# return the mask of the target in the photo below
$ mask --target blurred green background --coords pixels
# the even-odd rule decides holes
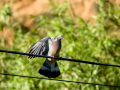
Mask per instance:
[[[52,37],[56,37],[61,34],[66,39],[62,40],[62,48],[59,56],[66,58],[70,58],[97,62],[111,64],[115,64],[120,65],[120,40],[119,36],[120,22],[120,7],[111,3],[107,2],[103,0],[98,0],[98,11],[97,15],[93,16],[94,22],[93,24],[88,21],[83,19],[74,13],[74,11],[70,3],[64,2],[63,4],[57,5],[51,2],[51,8],[44,13],[48,14],[39,14],[31,16],[31,19],[36,19],[35,26],[30,30],[24,27],[19,23],[10,21],[10,17],[12,17],[11,7],[12,3],[10,3],[0,8],[0,49],[10,50],[13,51],[26,52],[29,47],[42,38],[47,36]],[[84,82],[104,84],[115,85],[120,85],[120,68],[116,67],[113,67],[94,65],[66,61],[58,61],[59,69],[60,67],[61,75],[56,79],[70,80]],[[120,90],[120,88],[109,87],[89,85],[85,84],[80,84],[63,82],[38,79],[22,78],[18,77],[6,76],[0,75],[0,86],[1,90],[58,90]],[[7,73],[11,74],[24,75],[43,78],[43,76],[38,73],[38,71],[46,58],[37,58],[29,59],[25,56],[5,53],[0,52],[0,73]],[[72,13],[69,12],[70,9]],[[71,13],[73,16],[72,18]]]

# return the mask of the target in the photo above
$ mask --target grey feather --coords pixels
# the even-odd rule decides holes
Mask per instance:
[[[49,50],[49,46],[51,42],[52,42],[50,37],[46,37],[40,40],[36,43],[31,46],[27,51],[28,52],[31,54],[42,55],[47,55]],[[28,56],[28,58],[31,58],[29,59],[36,57],[34,56]]]

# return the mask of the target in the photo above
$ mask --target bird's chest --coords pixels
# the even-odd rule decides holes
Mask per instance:
[[[54,56],[54,57],[58,56],[61,48],[61,42],[57,40],[58,41],[55,41],[50,49],[49,56]]]

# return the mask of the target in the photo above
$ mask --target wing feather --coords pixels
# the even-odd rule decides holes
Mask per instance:
[[[26,51],[31,54],[42,55],[47,55],[49,50],[49,44],[51,44],[51,42],[52,42],[50,37],[46,37],[40,40],[36,43],[31,46],[31,47]],[[29,59],[36,57],[34,56],[28,56],[28,58],[31,58]]]

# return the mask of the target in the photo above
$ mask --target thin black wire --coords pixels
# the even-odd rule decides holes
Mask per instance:
[[[50,80],[59,81],[66,82],[79,83],[84,84],[97,85],[102,86],[115,87],[119,87],[120,89],[120,86],[109,85],[101,84],[92,83],[80,82],[73,81],[63,80],[57,79],[45,78],[36,77],[28,76],[17,75],[11,74],[0,73],[0,75],[5,75],[12,76],[23,77],[30,78],[41,79]]]
[[[50,80],[59,81],[68,82],[77,83],[88,84],[95,85],[104,86],[115,87],[119,87],[120,89],[120,86],[107,85],[103,84],[87,83],[85,82],[78,82],[74,81],[62,80],[57,79],[45,78],[34,77],[30,76],[26,76],[18,75],[10,74],[0,73],[0,75],[7,75],[12,76],[25,77],[30,78],[43,79]],[[107,64],[95,62],[86,61],[73,59],[63,58],[55,57],[55,59],[64,60],[76,62],[86,63],[94,65],[94,64],[99,65],[112,66],[116,67],[120,67],[120,65]],[[9,53],[17,54],[31,56],[41,57],[48,58],[52,58],[54,57],[48,56],[38,55],[27,53],[20,52],[14,51],[4,50],[0,50],[0,52],[4,52]]]
[[[56,59],[62,60],[65,61],[63,60],[69,61],[78,62],[90,64],[98,65],[111,66],[116,67],[120,67],[120,65],[108,64],[103,63],[93,62],[81,60],[71,59],[65,58],[53,57]],[[4,52],[9,53],[17,54],[31,56],[41,57],[48,58],[54,58],[50,56],[38,55],[27,53],[19,52],[15,51],[3,50],[0,49],[0,52]]]

